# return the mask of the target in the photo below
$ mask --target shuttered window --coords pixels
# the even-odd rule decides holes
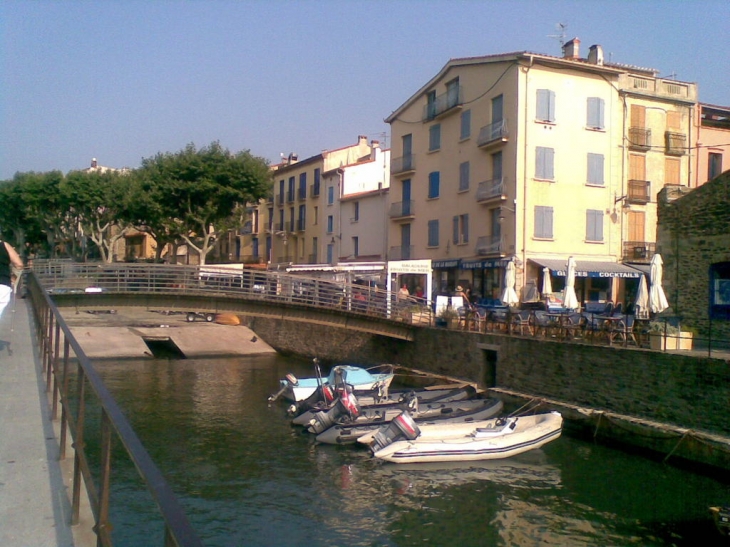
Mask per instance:
[[[535,206],[534,213],[534,238],[553,239],[553,208],[544,206]]]
[[[433,124],[429,129],[429,151],[434,151],[440,149],[441,135],[440,128],[440,124]]]
[[[592,97],[587,98],[587,127],[593,129],[604,129],[604,101],[602,98]]]
[[[429,220],[428,223],[428,247],[437,247],[439,244],[439,220]]]
[[[437,171],[429,173],[428,199],[438,198],[440,194],[440,172]]]
[[[586,241],[599,242],[603,241],[603,218],[604,214],[602,210],[587,210],[586,215]]]
[[[604,156],[601,154],[587,153],[587,183],[593,185],[604,185]]]
[[[471,131],[471,110],[464,110],[461,114],[460,139],[466,139],[470,137]]]
[[[679,158],[665,158],[665,184],[680,184],[680,167],[681,163]]]
[[[555,122],[555,92],[545,89],[537,89],[537,99],[536,118],[538,121],[549,122]]]
[[[459,167],[459,190],[462,191],[468,190],[470,185],[470,164],[467,160],[467,162],[462,162]]]
[[[554,148],[536,147],[535,178],[545,180],[554,180]]]

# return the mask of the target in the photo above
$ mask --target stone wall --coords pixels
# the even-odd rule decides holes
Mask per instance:
[[[317,356],[325,362],[356,362],[363,365],[391,363],[476,382],[485,387],[498,387],[576,405],[634,416],[722,435],[730,435],[730,421],[726,418],[730,402],[730,362],[681,354],[661,353],[647,350],[560,342],[431,328],[417,329],[415,342],[390,339],[348,330],[273,319],[251,318],[248,326],[279,351],[309,358]]]
[[[664,262],[663,286],[672,311],[682,318],[682,324],[694,328],[701,339],[710,335],[709,301],[708,297],[710,291],[709,266],[714,263],[730,261],[730,171],[726,173],[686,194],[673,187],[665,187],[659,195],[657,234],[657,243]],[[730,338],[730,321],[712,320],[712,339],[727,342]]]

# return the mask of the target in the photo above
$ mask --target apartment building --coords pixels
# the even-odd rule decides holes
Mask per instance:
[[[698,186],[715,178],[730,168],[730,107],[726,107],[699,103],[697,107],[697,113],[695,117],[696,147],[696,163],[694,185]]]
[[[578,264],[576,290],[580,300],[620,299],[636,285],[641,273],[626,264],[625,246],[646,247],[655,240],[656,194],[665,183],[689,183],[690,148],[689,138],[697,87],[691,84],[660,79],[656,70],[604,62],[601,46],[592,46],[586,59],[580,57],[580,41],[576,38],[565,45],[563,57],[521,52],[449,60],[443,68],[386,119],[392,130],[391,201],[389,212],[389,259],[432,259],[435,290],[445,294],[459,285],[470,286],[474,295],[497,298],[503,290],[504,269],[510,260],[516,264],[518,293],[523,301],[536,297],[545,274],[550,275],[555,292],[563,288],[567,258],[573,256]],[[641,128],[661,136],[659,145],[636,140]],[[647,255],[632,259],[642,261],[651,257]]]

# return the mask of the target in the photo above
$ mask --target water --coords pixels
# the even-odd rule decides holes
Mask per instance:
[[[269,405],[267,399],[287,371],[301,377],[312,375],[311,363],[275,356],[212,360],[156,360],[98,364],[98,369],[152,456],[173,487],[193,525],[207,546],[424,546],[689,546],[722,544],[709,518],[707,506],[730,502],[729,484],[605,447],[564,436],[543,448],[508,460],[462,464],[385,464],[372,459],[364,448],[316,445],[311,437],[288,424],[284,403]],[[116,450],[114,455],[111,504],[116,546],[163,545],[160,516],[131,464]]]

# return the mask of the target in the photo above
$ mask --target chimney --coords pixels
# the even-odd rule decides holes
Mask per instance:
[[[358,138],[358,144],[361,145],[367,145],[367,136],[361,135],[359,135]]]
[[[290,153],[288,157],[287,165],[288,164],[290,165],[298,162],[298,154],[294,153]]]
[[[600,65],[604,65],[604,56],[602,48],[600,45],[592,45],[589,49],[588,59],[587,59],[590,64]]]
[[[380,146],[380,144],[378,140],[372,140],[371,142],[371,146],[373,149],[381,147]]]
[[[563,53],[565,59],[575,60],[580,59],[579,48],[580,44],[580,40],[576,37],[566,43],[563,47]]]
[[[91,168],[97,168],[97,160],[96,158],[92,158],[91,163]]]

